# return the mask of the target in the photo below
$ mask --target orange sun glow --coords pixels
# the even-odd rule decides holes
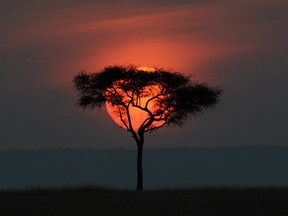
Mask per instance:
[[[136,104],[141,107],[145,108],[147,101],[147,107],[152,113],[156,110],[159,105],[157,104],[155,99],[151,100],[148,102],[148,100],[161,92],[159,86],[155,85],[153,86],[147,86],[143,91],[143,92],[138,100],[134,102]],[[127,129],[127,128],[123,122],[123,121],[127,123],[128,127],[129,126],[128,121],[128,116],[125,110],[123,110],[119,109],[119,106],[112,106],[111,103],[106,102],[106,109],[109,115],[115,123],[122,127],[122,128]],[[130,104],[129,107],[129,112],[131,120],[132,127],[134,131],[138,131],[138,130],[143,123],[149,118],[149,114],[145,111],[141,110],[141,109]],[[136,69],[149,72],[154,72],[155,70],[154,68],[146,67],[139,67]],[[164,124],[164,121],[158,121],[152,123],[151,127],[158,127]],[[117,89],[118,93],[123,96],[123,100],[124,102],[128,98],[122,89]],[[121,119],[122,116],[122,121]]]

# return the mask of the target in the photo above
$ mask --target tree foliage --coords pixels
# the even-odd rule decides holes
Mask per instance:
[[[219,99],[222,91],[219,87],[212,88],[207,86],[207,84],[194,81],[189,77],[179,73],[156,68],[154,72],[149,72],[139,69],[133,65],[128,66],[113,66],[105,67],[102,71],[95,73],[88,73],[83,71],[75,76],[73,81],[76,89],[80,92],[78,105],[83,108],[90,108],[92,109],[103,106],[107,103],[117,107],[118,116],[127,130],[130,131],[135,130],[132,126],[129,117],[129,107],[134,106],[148,113],[147,118],[136,132],[145,132],[157,129],[167,124],[182,126],[186,119],[191,115],[195,116],[199,113],[203,113],[206,109],[215,107],[219,103]],[[149,97],[145,104],[141,103],[141,98]],[[163,124],[155,126],[154,122],[162,122]],[[149,107],[149,103],[153,104],[153,108]]]

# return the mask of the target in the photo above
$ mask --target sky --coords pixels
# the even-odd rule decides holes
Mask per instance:
[[[99,148],[103,149],[124,148],[136,148],[135,143],[128,133],[112,122],[105,110],[84,111],[75,105],[77,101],[77,93],[73,88],[72,78],[80,71],[97,72],[109,65],[120,64],[132,64],[162,67],[183,73],[212,86],[221,86],[224,91],[220,105],[216,109],[188,120],[183,128],[172,127],[164,128],[147,135],[145,148],[175,147],[204,147],[250,145],[260,144],[267,145],[288,145],[287,131],[288,125],[288,86],[286,82],[288,78],[288,4],[287,0],[178,0],[138,1],[126,0],[122,1],[102,0],[42,0],[5,0],[0,2],[0,128],[0,149],[82,148]]]

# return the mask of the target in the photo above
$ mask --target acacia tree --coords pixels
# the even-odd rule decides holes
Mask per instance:
[[[88,73],[83,71],[76,75],[73,80],[75,87],[79,92],[79,98],[78,105],[83,108],[88,108],[92,109],[110,106],[113,111],[113,115],[117,117],[121,124],[132,136],[136,142],[137,146],[137,190],[143,190],[143,182],[142,159],[144,140],[144,133],[155,130],[167,125],[173,125],[182,126],[187,118],[202,113],[209,108],[213,108],[218,104],[222,90],[218,87],[213,88],[208,86],[204,83],[199,83],[186,76],[179,73],[156,68],[152,71],[148,72],[131,64],[130,66],[111,66],[105,67],[102,71],[95,73]],[[142,121],[137,126],[133,123],[132,114],[132,109],[138,108],[142,113]]]

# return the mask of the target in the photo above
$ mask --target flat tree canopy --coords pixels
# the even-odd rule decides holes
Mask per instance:
[[[194,116],[218,104],[222,90],[218,87],[214,88],[208,86],[204,83],[199,83],[193,80],[188,76],[183,75],[177,72],[173,72],[156,68],[153,72],[148,72],[137,68],[137,66],[131,65],[129,66],[110,66],[97,73],[87,73],[83,71],[74,77],[74,83],[76,88],[80,93],[78,104],[80,107],[93,109],[97,107],[101,107],[107,104],[115,108],[114,112],[120,119],[127,131],[135,130],[136,132],[141,131],[145,132],[157,129],[167,124],[182,126],[185,120],[190,116]],[[138,129],[132,128],[129,110],[130,107],[135,107],[147,113],[147,117]],[[146,97],[145,102],[140,100]]]

